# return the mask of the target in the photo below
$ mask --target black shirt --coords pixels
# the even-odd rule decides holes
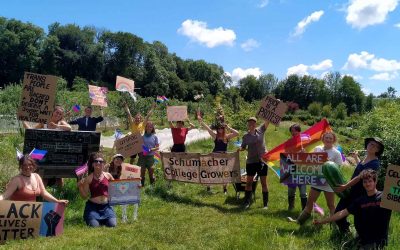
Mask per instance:
[[[102,116],[97,117],[87,117],[85,116],[69,122],[69,124],[73,125],[77,124],[78,126],[78,130],[81,131],[96,131],[96,124],[104,120]]]
[[[361,241],[362,245],[375,243],[382,246],[387,244],[388,236],[388,231],[391,214],[391,210],[380,207],[381,199],[382,192],[378,192],[371,196],[364,195],[355,200],[351,205],[347,208],[348,212],[354,215],[354,224]]]

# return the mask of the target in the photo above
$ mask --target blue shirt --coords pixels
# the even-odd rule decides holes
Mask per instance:
[[[156,147],[159,143],[158,138],[155,134],[151,134],[149,137],[148,134],[145,134],[143,137],[143,143],[146,147],[150,149]],[[154,155],[155,153],[156,152],[152,151],[147,154],[148,155]]]
[[[359,162],[354,171],[353,176],[352,174],[352,179],[359,175],[363,170],[370,169],[377,171],[379,170],[380,164],[379,160],[378,159],[374,159],[365,164],[362,164],[362,162]],[[363,195],[366,195],[366,192],[363,186],[363,182],[360,180],[358,183],[351,187],[351,196],[355,198],[357,198]]]

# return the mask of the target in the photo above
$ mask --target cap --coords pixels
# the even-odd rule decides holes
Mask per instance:
[[[247,122],[252,121],[257,122],[257,118],[255,117],[250,117],[247,121]]]
[[[122,158],[122,160],[124,160],[124,156],[121,154],[116,154],[112,157],[112,161],[113,160],[118,157]]]
[[[378,137],[373,137],[369,138],[365,138],[365,149],[366,149],[369,142],[373,141],[379,144],[380,146],[380,150],[376,153],[376,157],[377,155],[378,157],[382,155],[384,150],[384,145],[382,139]]]

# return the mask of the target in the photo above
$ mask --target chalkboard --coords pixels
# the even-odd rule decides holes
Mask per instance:
[[[24,148],[23,150],[24,154],[30,153],[33,148],[49,151],[39,163],[39,174],[46,178],[57,177],[76,177],[74,169],[84,164],[88,159],[90,153],[99,151],[100,139],[100,133],[87,131],[65,131],[42,129],[26,129],[25,132]]]

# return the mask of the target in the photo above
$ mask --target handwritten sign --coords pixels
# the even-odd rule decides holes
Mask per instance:
[[[92,85],[88,85],[89,87],[89,96],[91,100],[91,105],[93,106],[97,106],[106,107],[108,106],[107,102],[107,98],[106,96],[108,92],[108,88],[106,87],[100,87]]]
[[[382,194],[381,207],[396,211],[400,211],[400,166],[393,165],[389,165],[386,171],[386,175],[385,180],[383,193]]]
[[[50,118],[54,108],[55,96],[56,89],[57,83],[57,77],[49,75],[42,75],[33,73],[25,72],[24,76],[22,94],[21,101],[18,110],[17,116],[19,120],[40,123],[46,123]]]
[[[328,185],[326,180],[323,176],[322,169],[322,165],[328,160],[328,156],[326,152],[320,152],[316,153],[281,153],[280,156],[281,157],[280,162],[281,167],[280,172],[281,176],[280,177],[282,183],[289,184],[296,184],[317,185],[321,186]]]
[[[238,152],[232,153],[213,153],[205,155],[202,155],[198,153],[167,153],[161,152],[161,155],[165,179],[170,180],[174,180],[183,182],[207,184],[218,184],[235,183],[240,182],[240,165]]]
[[[140,179],[122,180],[114,180],[109,182],[109,187],[108,191],[109,195],[109,205],[114,205],[137,204],[140,203],[140,188],[141,186]]]
[[[139,166],[126,163],[122,163],[122,167],[120,180],[121,179],[140,179],[141,177],[140,175],[141,171],[141,167],[139,167]]]
[[[168,121],[183,121],[187,120],[188,116],[187,110],[187,106],[167,106],[167,117]]]
[[[9,240],[34,238],[41,236],[56,236],[62,234],[63,230],[64,213],[65,205],[60,203],[38,202],[12,201],[4,200],[6,201],[0,201],[0,243]]]
[[[276,125],[278,125],[286,112],[288,108],[286,104],[283,102],[274,98],[273,96],[267,96],[262,100],[259,111],[257,112],[257,116],[263,119],[271,122]]]
[[[136,134],[131,134],[124,137],[115,141],[116,151],[117,153],[121,154],[125,157],[129,157],[138,153],[142,152],[143,138],[141,134],[139,133],[134,133]]]
[[[134,87],[135,85],[133,80],[119,76],[117,76],[116,79],[116,86],[115,86],[117,91],[128,92],[134,93]]]

